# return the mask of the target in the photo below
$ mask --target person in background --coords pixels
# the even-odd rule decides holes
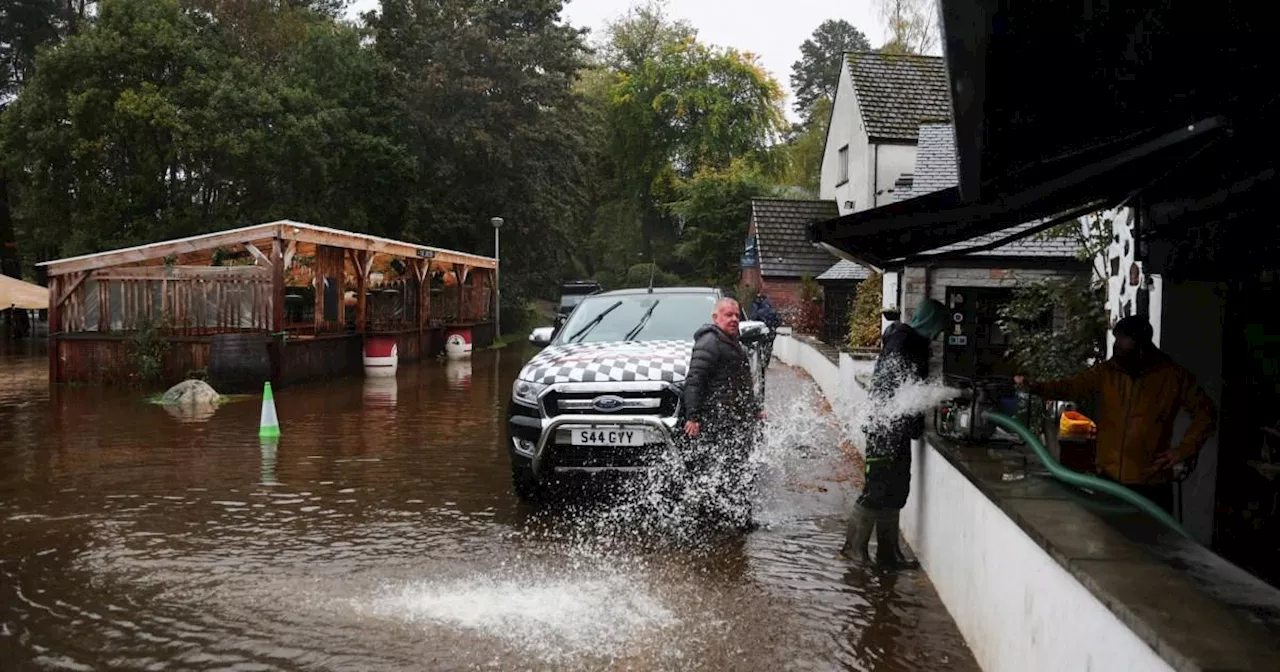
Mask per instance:
[[[899,517],[909,495],[911,458],[911,441],[924,435],[924,414],[920,413],[907,416],[871,418],[866,427],[866,484],[850,515],[845,542],[840,554],[847,559],[870,561],[868,546],[873,529],[877,540],[876,565],[887,568],[915,569],[919,563],[905,557],[899,545]],[[873,407],[883,408],[907,381],[922,381],[928,377],[931,343],[946,327],[947,311],[944,305],[934,299],[925,299],[916,308],[910,323],[893,322],[885,330],[869,388],[869,400]]]
[[[767,368],[771,360],[773,345],[777,334],[777,330],[781,325],[781,317],[765,293],[761,292],[753,300],[751,308],[751,319],[765,323],[768,328],[768,334],[761,346],[762,350],[762,366]]]
[[[735,299],[723,298],[715,303],[711,323],[697,330],[683,396],[686,435],[692,438],[696,461],[722,485],[727,501],[727,518],[739,529],[750,527],[750,509],[749,494],[751,479],[748,461],[757,423],[763,416],[763,399],[756,399],[747,351],[739,339],[740,306]]]
[[[1015,384],[1035,395],[1051,399],[1079,401],[1099,394],[1095,464],[1099,475],[1126,486],[1172,514],[1174,508],[1172,483],[1174,466],[1196,455],[1216,429],[1216,406],[1189,371],[1176,363],[1153,344],[1153,328],[1143,316],[1130,316],[1120,320],[1113,329],[1115,340],[1112,357],[1071,378],[1042,382],[1029,380],[1024,376],[1015,376]],[[1180,443],[1171,447],[1174,422],[1182,408],[1191,413],[1191,423]]]

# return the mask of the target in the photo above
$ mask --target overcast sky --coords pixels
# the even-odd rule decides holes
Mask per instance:
[[[667,11],[674,18],[688,20],[699,32],[700,40],[716,45],[732,47],[757,54],[763,64],[788,91],[787,113],[792,117],[789,81],[792,64],[800,58],[799,46],[823,20],[844,19],[865,33],[874,48],[884,42],[884,32],[871,0],[667,0]],[[571,24],[592,30],[590,39],[595,40],[603,30],[605,23],[625,13],[637,0],[569,0],[563,15]],[[378,0],[354,0],[350,9],[350,16],[378,7]]]

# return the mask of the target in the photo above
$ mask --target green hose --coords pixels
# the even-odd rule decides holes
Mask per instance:
[[[1054,477],[1070,485],[1104,492],[1127,502],[1156,519],[1172,530],[1188,539],[1192,539],[1191,535],[1167,512],[1146,498],[1117,483],[1071,470],[1064,467],[1053,458],[1042,444],[1025,426],[1008,416],[996,412],[988,411],[982,414],[988,420],[1016,434],[1028,444],[1039,459]]]

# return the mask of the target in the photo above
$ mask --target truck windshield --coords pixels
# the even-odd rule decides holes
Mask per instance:
[[[587,297],[562,330],[559,340],[564,341],[570,335],[576,334],[603,312],[615,304],[619,304],[591,329],[582,333],[576,342],[593,342],[671,340],[692,340],[697,329],[709,321],[717,298],[710,294],[644,294],[631,296],[595,296]]]

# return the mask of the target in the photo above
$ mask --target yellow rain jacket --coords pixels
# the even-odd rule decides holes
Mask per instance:
[[[1153,360],[1136,378],[1113,360],[1107,360],[1072,378],[1028,385],[1031,392],[1045,398],[1080,401],[1098,394],[1096,464],[1100,472],[1123,484],[1134,485],[1168,483],[1172,475],[1170,469],[1156,474],[1151,463],[1162,453],[1170,449],[1174,422],[1181,408],[1191,413],[1191,423],[1177,449],[1182,460],[1193,457],[1216,429],[1216,409],[1214,403],[1196,382],[1194,376],[1158,350]]]

